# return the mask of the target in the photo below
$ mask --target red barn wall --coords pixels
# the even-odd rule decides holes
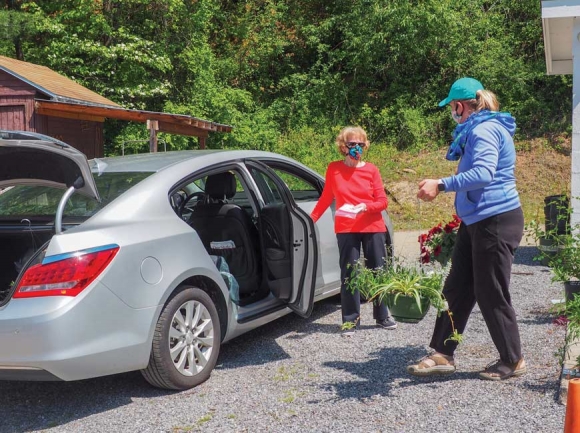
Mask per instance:
[[[72,118],[64,118],[35,114],[34,98],[46,99],[46,95],[41,93],[34,87],[0,69],[0,129],[13,130],[21,130],[35,132],[51,136],[71,145],[86,154],[88,158],[100,157],[104,155],[103,123],[99,121],[83,120]]]
[[[34,99],[36,92],[35,88],[24,82],[3,71],[0,71],[0,129],[17,130],[36,131],[34,123]]]
[[[39,115],[37,117],[46,128],[42,133],[58,139],[74,147],[82,152],[89,158],[100,157],[104,156],[103,141],[103,122],[73,119]]]

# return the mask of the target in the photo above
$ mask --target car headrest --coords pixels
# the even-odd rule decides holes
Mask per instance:
[[[235,195],[236,189],[236,179],[234,174],[230,172],[225,172],[223,173],[215,174],[207,177],[205,185],[205,192],[210,198],[219,200],[230,199]]]

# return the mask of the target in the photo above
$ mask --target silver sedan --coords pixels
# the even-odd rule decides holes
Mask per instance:
[[[339,293],[340,279],[336,238],[333,229],[333,207],[315,225],[308,216],[323,189],[324,178],[305,166],[279,154],[256,151],[182,151],[87,160],[83,154],[56,139],[36,134],[0,131],[0,380],[78,380],[139,369],[150,384],[167,389],[189,389],[208,379],[216,363],[221,343],[291,312],[308,317],[315,301]],[[393,233],[388,214],[383,215],[389,233]]]

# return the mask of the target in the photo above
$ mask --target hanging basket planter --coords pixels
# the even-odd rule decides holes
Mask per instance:
[[[385,302],[389,308],[391,314],[398,322],[417,323],[425,317],[430,308],[431,304],[429,298],[421,297],[419,305],[414,297],[391,294],[385,296]]]

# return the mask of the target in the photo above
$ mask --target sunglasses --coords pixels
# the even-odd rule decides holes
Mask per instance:
[[[347,148],[352,148],[358,145],[358,146],[363,147],[367,144],[363,142],[347,142],[345,144]]]

